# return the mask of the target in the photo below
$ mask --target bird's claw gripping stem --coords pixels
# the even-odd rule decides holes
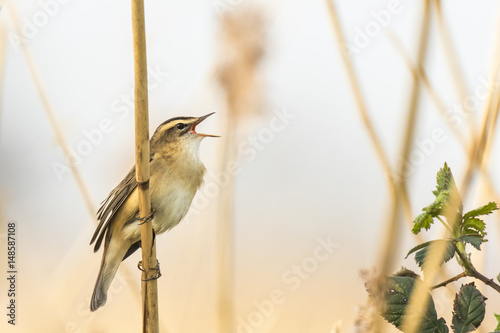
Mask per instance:
[[[146,216],[142,218],[140,218],[139,213],[136,215],[136,220],[142,221],[138,224],[141,225],[147,223],[153,220],[155,212],[155,210],[153,209],[151,209],[150,213]]]
[[[156,267],[152,267],[149,269],[156,271],[157,271],[153,277],[146,279],[142,279],[142,281],[148,281],[155,280],[161,277],[162,275],[160,269],[159,261],[157,259],[157,263]],[[137,266],[140,271],[145,272],[145,271],[142,265],[142,261],[139,261],[138,266]]]

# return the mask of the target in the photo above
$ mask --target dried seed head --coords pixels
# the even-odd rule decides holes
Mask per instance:
[[[258,110],[259,96],[258,86],[256,82],[256,76],[257,68],[263,57],[264,53],[264,42],[266,26],[266,21],[261,11],[254,7],[246,7],[237,9],[225,13],[221,18],[220,33],[222,42],[220,60],[217,78],[226,93],[229,111],[232,115],[237,117],[245,113]]]

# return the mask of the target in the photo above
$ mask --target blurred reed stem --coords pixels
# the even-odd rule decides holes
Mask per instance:
[[[234,228],[233,224],[234,202],[234,177],[231,175],[227,185],[221,192],[219,197],[218,218],[218,226],[216,234],[216,267],[217,277],[216,281],[217,285],[217,332],[230,332],[234,331],[235,324],[234,320],[235,314],[234,305]],[[221,162],[223,167],[235,159],[235,147],[234,143],[238,126],[235,118],[229,110],[227,118],[227,127],[225,133],[224,151]]]
[[[468,95],[464,75],[458,60],[458,54],[453,44],[448,27],[444,19],[441,4],[441,0],[433,0],[438,23],[438,29],[443,45],[445,53],[447,59],[446,63],[447,63],[455,85],[458,95],[460,101],[464,101]],[[470,117],[468,122],[470,135],[471,139],[475,138],[477,134],[475,121],[475,117]],[[470,104],[464,104],[465,112],[472,115],[474,112],[473,108],[468,105]]]
[[[217,69],[217,79],[225,94],[225,100],[227,108],[227,117],[224,148],[221,159],[221,170],[231,170],[230,164],[237,160],[236,147],[236,138],[241,129],[240,124],[245,116],[255,116],[260,112],[258,107],[260,100],[259,91],[256,81],[256,74],[257,68],[264,54],[265,20],[262,14],[257,8],[244,6],[227,12],[221,16],[220,27],[221,41],[220,62]],[[216,270],[217,300],[217,332],[235,332],[234,287],[234,233],[233,216],[234,194],[234,176],[233,172],[228,172],[228,184],[221,189],[218,202],[218,224],[216,232]]]
[[[397,251],[393,251],[399,243],[398,238],[400,226],[400,209],[401,201],[400,197],[401,193],[407,193],[406,185],[408,176],[407,171],[406,164],[409,159],[414,138],[414,134],[417,121],[417,113],[419,104],[420,92],[420,79],[418,75],[413,77],[413,83],[410,96],[408,103],[408,109],[402,146],[399,155],[399,164],[396,170],[397,178],[395,181],[395,199],[392,206],[390,218],[384,229],[386,237],[381,244],[382,248],[379,265],[376,266],[380,268],[380,274],[386,275],[389,274]],[[426,58],[430,27],[430,11],[429,0],[424,1],[423,15],[419,35],[417,50],[416,65],[418,68],[422,68]]]
[[[494,135],[493,135],[496,124],[496,115],[498,112],[498,105],[497,98],[499,88],[497,84],[499,79],[500,61],[500,23],[498,23],[492,60],[493,61],[490,81],[492,89],[490,89],[488,98],[484,106],[482,122],[481,123],[481,129],[474,143],[470,148],[470,159],[469,157],[467,168],[462,180],[460,191],[463,197],[467,196],[468,192],[475,168],[479,167],[484,170],[486,166],[482,164],[487,162],[488,157],[485,153],[489,141],[493,139]]]
[[[493,134],[496,124],[496,115],[498,111],[498,107],[496,111],[494,106],[498,106],[498,101],[495,100],[495,95],[498,94],[498,87],[495,87],[495,89],[491,89],[486,103],[485,104],[481,125],[481,129],[478,136],[474,142],[475,144],[471,145],[467,167],[461,183],[460,192],[464,198],[468,195],[469,190],[475,169],[480,167],[487,162],[487,158],[485,151],[488,141],[493,139]],[[496,57],[493,71],[492,83],[497,80],[500,66],[500,57]]]
[[[341,53],[344,65],[346,69],[351,87],[354,94],[356,103],[364,125],[374,146],[377,155],[388,178],[389,189],[391,194],[392,204],[392,213],[388,225],[383,229],[390,233],[383,244],[384,248],[380,257],[382,261],[382,265],[377,265],[382,268],[381,275],[387,272],[393,260],[391,252],[398,234],[396,229],[398,222],[400,205],[402,205],[409,220],[412,221],[412,216],[411,207],[405,184],[406,175],[392,172],[388,158],[381,144],[368,112],[354,68],[347,52],[341,27],[335,7],[332,0],[326,0],[327,7],[334,31],[341,49]],[[402,150],[401,156],[403,161],[406,161],[409,154],[416,114],[418,97],[419,97],[419,85],[418,78],[414,76],[414,86],[409,108],[409,115],[406,127],[406,136]],[[424,17],[423,30],[420,44],[418,57],[421,61],[425,54],[425,48],[421,46],[426,44],[429,27],[429,12],[427,4]],[[401,165],[398,170],[404,169]],[[397,179],[391,175],[396,174]]]
[[[348,74],[348,76],[355,98],[361,118],[370,138],[376,153],[387,177],[388,186],[391,194],[391,201],[393,206],[397,196],[395,190],[395,178],[391,175],[395,174],[391,169],[386,152],[384,150],[369,115],[368,109],[364,100],[361,90],[359,82],[350,58],[346,50],[345,43],[342,30],[334,4],[331,0],[326,0],[327,5],[334,32],[338,41],[340,48],[343,62]],[[413,219],[413,214],[409,197],[405,187],[398,197],[401,201],[407,222],[411,227]],[[413,235],[418,243],[423,243],[424,241],[421,235]],[[445,272],[441,271],[442,275]]]
[[[73,161],[69,147],[63,134],[63,132],[56,118],[54,110],[47,95],[40,75],[31,51],[25,42],[20,42],[20,47],[25,57],[27,65],[36,89],[39,98],[42,104],[50,123],[58,144],[62,150],[66,161],[76,182],[88,211],[91,216],[95,219],[95,214],[96,210],[94,206],[87,187],[81,175],[79,170]],[[22,36],[22,33],[18,30],[21,25],[17,11],[13,2],[9,1],[7,5],[8,10],[15,29],[18,36]]]
[[[333,0],[325,0],[333,30],[340,48],[342,58],[348,77],[352,92],[353,92],[355,101],[364,126],[371,140],[377,156],[388,179],[389,189],[394,197],[394,193],[395,187],[389,160],[373,125],[368,110],[355,70],[348,53],[347,52],[344,36]]]
[[[413,75],[419,75],[422,82],[426,88],[432,100],[443,118],[446,119],[448,111],[443,101],[438,94],[435,88],[428,78],[424,68],[417,69],[412,62],[399,37],[391,30],[389,32],[389,38],[400,54],[404,59],[406,63]],[[489,156],[489,152],[492,144],[488,144],[485,149],[485,157],[483,160],[483,165],[481,168],[481,172],[490,195],[495,197],[495,201],[500,202],[500,196],[497,191],[492,185],[493,179],[488,171],[484,166]],[[470,154],[470,145],[473,143],[468,143],[467,140],[460,131],[449,122],[446,123],[456,138],[460,143],[466,154]],[[492,124],[496,123],[498,114],[498,104],[496,104],[496,109],[494,106],[495,113]],[[494,131],[490,130],[489,135],[494,135]],[[492,138],[488,139],[488,143],[492,143]],[[474,137],[470,138],[473,142]],[[469,159],[472,157],[468,156],[466,157]]]
[[[443,100],[439,96],[436,90],[430,81],[423,67],[418,67],[413,64],[409,54],[405,49],[399,37],[395,34],[393,30],[389,30],[388,35],[390,40],[400,55],[404,60],[406,64],[413,76],[418,76],[421,81],[428,92],[431,99],[435,104],[443,119],[447,119],[448,111]],[[468,146],[467,139],[463,136],[462,132],[459,131],[457,127],[453,126],[448,122],[446,122],[448,126],[465,151],[466,153],[468,150]]]

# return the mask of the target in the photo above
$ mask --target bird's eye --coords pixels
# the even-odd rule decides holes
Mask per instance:
[[[176,126],[177,129],[181,130],[185,128],[185,124],[182,123],[178,123]]]

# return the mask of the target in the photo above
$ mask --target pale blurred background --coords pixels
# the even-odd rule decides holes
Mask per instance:
[[[181,1],[145,1],[150,90],[149,97],[151,133],[163,120],[180,115],[197,116],[217,112],[199,127],[199,132],[224,135],[228,111],[216,77],[216,67],[222,60],[220,31],[221,9],[229,13],[254,4],[267,19],[262,44],[265,53],[256,73],[261,114],[245,117],[236,134],[235,163],[239,166],[234,189],[234,298],[236,332],[356,332],[355,321],[367,298],[359,270],[376,267],[391,205],[386,177],[358,111],[325,1],[187,0]],[[139,252],[123,263],[104,308],[90,314],[89,302],[101,258],[88,244],[96,225],[94,212],[134,164],[133,71],[130,3],[126,1],[40,0],[8,1],[14,4],[21,30],[15,30],[11,12],[4,5],[0,12],[0,27],[6,40],[0,111],[1,256],[2,272],[6,272],[5,222],[17,222],[18,307],[16,327],[9,326],[3,312],[0,326],[3,332],[138,332],[141,328],[138,261]],[[439,32],[435,8],[433,4],[425,72],[447,111],[448,121],[441,116],[427,89],[422,86],[412,148],[413,160],[407,184],[414,216],[433,199],[436,172],[447,161],[459,184],[467,167],[467,154],[452,132],[453,127],[470,139],[468,122],[473,122],[478,136],[487,100],[487,82],[498,74],[493,71],[498,54],[500,2],[484,1],[442,0],[443,15],[466,87],[466,99],[458,94],[444,44]],[[424,2],[404,0],[334,0],[345,41],[355,52],[350,54],[370,116],[393,169],[398,165],[412,83],[411,72],[393,40],[397,37],[415,63]],[[156,240],[163,277],[158,281],[161,332],[217,332],[216,243],[219,192],[225,191],[219,171],[224,139],[207,138],[199,151],[209,173],[184,222]],[[40,98],[28,63],[37,71],[47,99],[68,146],[78,155],[74,161],[91,198],[88,206],[69,168]],[[499,212],[487,218],[488,238],[483,255],[473,254],[479,269],[490,278],[500,273],[499,253]],[[401,265],[416,269],[412,258],[402,259],[415,243],[408,224],[403,221],[399,246],[394,246],[394,271]],[[482,177],[474,176],[465,204],[466,209],[496,199],[496,191],[487,190]],[[487,168],[493,188],[500,188],[498,142],[493,136]],[[500,312],[500,297],[489,288],[484,333],[495,327],[493,312]],[[451,297],[443,290],[434,295],[439,314],[450,323]],[[0,291],[3,311],[8,301],[6,280],[1,278]],[[469,102],[473,111],[463,118],[454,106]],[[440,141],[429,144],[435,130],[442,131]],[[24,50],[31,52],[33,62],[27,61]],[[452,263],[448,274],[459,271]],[[426,233],[426,240],[439,234]]]

